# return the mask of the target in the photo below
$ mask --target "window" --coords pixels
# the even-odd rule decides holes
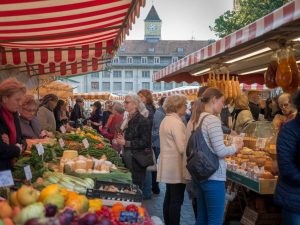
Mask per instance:
[[[133,91],[133,82],[125,82],[125,91]]]
[[[121,78],[122,76],[122,71],[113,71],[113,78]]]
[[[102,82],[102,90],[105,91],[110,91],[110,82]]]
[[[125,46],[121,46],[120,49],[121,52],[125,52],[126,49]]]
[[[103,71],[102,73],[102,77],[105,78],[110,78],[110,72],[108,71]]]
[[[181,83],[177,83],[175,84],[176,88],[179,87],[185,86],[183,84],[183,82],[179,82]]]
[[[128,64],[132,64],[133,62],[133,58],[131,57],[127,57],[127,62]]]
[[[142,78],[150,78],[150,71],[142,71]]]
[[[99,78],[99,73],[97,72],[95,72],[91,74],[91,77],[94,78]]]
[[[154,52],[154,48],[150,48],[149,47],[148,52],[152,52],[153,53]]]
[[[118,64],[119,63],[119,59],[120,58],[116,57],[113,59],[113,63]]]
[[[178,57],[172,57],[172,63],[174,63],[178,61]]]
[[[154,57],[154,64],[160,64],[160,57]]]
[[[147,64],[147,57],[141,57],[141,63],[143,64]]]
[[[177,48],[177,52],[179,53],[183,53],[184,51],[184,49],[182,48]]]
[[[125,71],[125,78],[133,78],[133,71]]]
[[[99,90],[99,82],[91,82],[91,89],[98,90]]]
[[[150,82],[142,82],[142,89],[148,89],[149,91],[150,87]]]
[[[171,83],[166,83],[164,84],[164,88],[165,90],[169,90],[173,88],[173,83],[169,82]]]
[[[154,83],[153,84],[153,90],[156,91],[160,91],[161,89],[161,82],[156,82]]]
[[[120,82],[113,82],[113,91],[122,91],[122,83]]]

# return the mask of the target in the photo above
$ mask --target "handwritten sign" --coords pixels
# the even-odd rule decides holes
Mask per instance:
[[[4,171],[0,171],[0,187],[6,187],[13,186],[14,184],[13,178],[12,176],[12,172],[10,170],[6,170]]]
[[[87,149],[89,147],[89,143],[87,139],[86,138],[82,140],[82,142],[85,148]]]
[[[40,143],[35,145],[39,155],[43,155],[44,153],[44,148],[42,144]]]
[[[29,165],[28,165],[24,167],[25,177],[26,175],[26,180],[31,180],[32,178],[32,174],[31,169]]]
[[[59,141],[60,146],[62,149],[65,145],[65,144],[62,138],[60,138]]]

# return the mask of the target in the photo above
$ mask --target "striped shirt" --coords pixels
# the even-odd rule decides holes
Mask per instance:
[[[227,165],[224,159],[227,156],[234,154],[236,150],[235,146],[230,146],[226,147],[224,143],[224,135],[222,131],[222,128],[220,118],[217,117],[213,115],[208,115],[204,120],[202,126],[202,132],[205,140],[209,147],[211,151],[219,157],[219,169],[208,179],[211,180],[226,181],[226,169]],[[190,121],[187,128],[189,134],[192,131],[193,127],[192,123]],[[197,128],[202,118],[209,113],[204,112],[200,116],[197,126]]]

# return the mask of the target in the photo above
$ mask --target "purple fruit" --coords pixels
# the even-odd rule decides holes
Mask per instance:
[[[50,204],[49,204],[45,206],[45,213],[46,217],[54,217],[56,214],[58,209],[56,205]]]
[[[78,221],[78,225],[93,225],[97,222],[97,218],[96,214],[90,213],[85,214],[82,218],[81,217]]]
[[[66,209],[66,210],[58,215],[58,218],[61,224],[62,225],[71,225],[71,224],[75,217],[75,213],[74,211],[70,209]]]
[[[41,225],[38,218],[32,218],[34,219],[30,219],[26,221],[25,225]]]
[[[94,225],[110,225],[113,223],[109,220],[111,219],[105,218],[101,219],[101,220],[97,222],[98,223]]]

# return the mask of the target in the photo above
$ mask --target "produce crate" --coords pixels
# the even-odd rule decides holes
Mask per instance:
[[[112,182],[96,181],[94,189],[87,189],[86,196],[89,198],[98,198],[102,199],[104,205],[112,206],[114,203],[119,202],[123,203],[125,206],[131,204],[141,205],[143,199],[142,195],[142,191],[135,185],[120,183]],[[122,191],[115,192],[100,190],[101,187],[105,188],[111,186],[113,186],[117,188],[117,189]],[[136,192],[137,193],[124,193],[123,190],[128,190]]]
[[[259,179],[259,181],[256,181],[249,178],[236,173],[231,171],[227,170],[227,179],[232,181],[233,182],[243,186],[257,193],[262,194],[274,194],[277,182],[277,179]]]

